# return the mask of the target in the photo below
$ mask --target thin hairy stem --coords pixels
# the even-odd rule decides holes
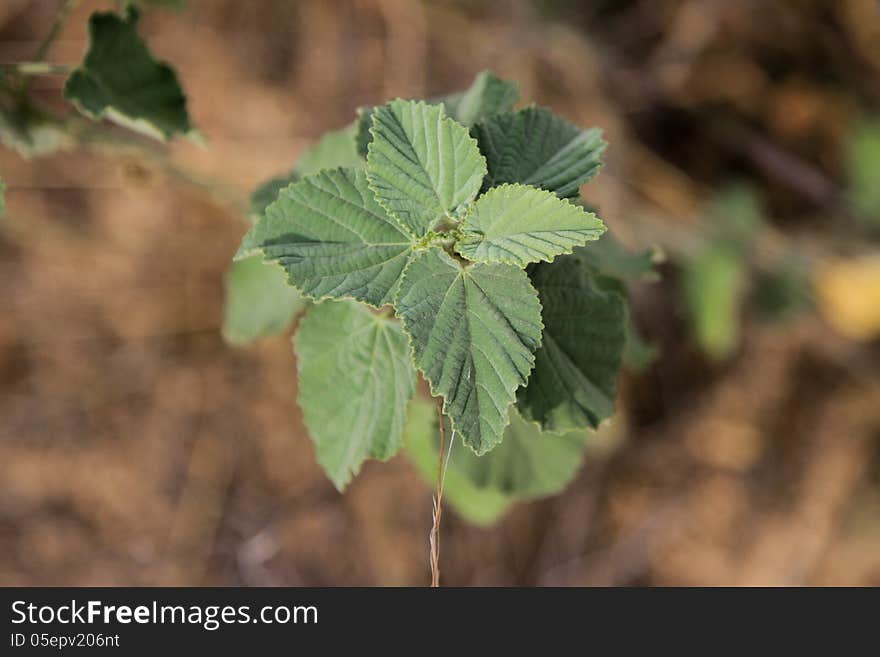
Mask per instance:
[[[432,576],[431,587],[439,587],[440,578],[439,567],[440,536],[439,532],[442,513],[442,501],[445,478],[455,438],[455,430],[451,434],[448,446],[445,450],[445,428],[442,411],[442,399],[438,404],[439,433],[440,437],[438,455],[438,466],[436,491],[433,500],[433,522],[429,537],[431,574]]]

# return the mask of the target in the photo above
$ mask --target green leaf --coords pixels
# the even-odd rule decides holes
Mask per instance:
[[[514,82],[505,80],[498,77],[490,71],[483,71],[477,75],[469,89],[464,92],[449,95],[439,100],[444,103],[447,114],[465,126],[469,126],[494,115],[511,111],[519,98],[519,86]]]
[[[543,433],[533,424],[524,420],[512,409],[502,443],[490,453],[478,457],[454,444],[444,482],[444,498],[466,519],[476,524],[486,525],[495,522],[514,502],[536,499],[560,492],[572,481],[582,463],[587,431],[572,431],[560,435]],[[416,399],[410,405],[408,422],[405,431],[407,451],[428,483],[434,483],[437,475],[438,449],[438,426],[436,409],[428,402]]]
[[[373,112],[372,140],[368,148],[367,173],[370,186],[382,206],[416,237],[423,237],[445,217],[455,214],[474,199],[480,189],[486,170],[486,162],[466,128],[444,115],[442,106],[433,106],[420,102],[395,100]]]
[[[625,281],[646,280],[655,280],[658,276],[656,270],[656,264],[662,261],[664,256],[658,248],[652,248],[639,252],[630,251],[623,247],[613,236],[610,232],[606,232],[595,242],[581,248],[577,248],[573,251],[583,264],[599,275],[620,279]]]
[[[282,332],[288,327],[294,316],[305,304],[297,290],[287,284],[284,271],[275,264],[264,262],[261,256],[254,256],[234,262],[226,276],[226,291],[225,314],[222,332],[225,339],[231,343],[242,344]]]
[[[415,374],[408,352],[407,341],[398,323],[393,318],[374,314],[367,307],[351,302],[326,302],[312,308],[303,320],[295,338],[299,377],[299,402],[311,437],[316,446],[318,461],[339,490],[343,490],[367,458],[386,460],[394,455],[402,445],[402,432],[406,417],[406,406],[415,389]]]
[[[478,454],[486,453],[499,442],[508,420],[508,408],[513,401],[516,388],[525,382],[534,362],[534,353],[540,344],[542,327],[540,306],[537,295],[524,271],[511,265],[478,263],[464,266],[441,250],[432,248],[417,255],[407,268],[397,296],[396,308],[411,339],[415,363],[430,383],[432,394],[444,396],[444,410],[465,442]]]
[[[277,177],[266,181],[256,188],[251,194],[249,204],[248,217],[252,222],[256,222],[265,212],[268,206],[276,200],[281,189],[298,180],[300,176],[296,172],[292,172],[285,176]]]
[[[559,117],[549,110],[541,107],[530,107],[516,112],[497,115],[473,127],[481,150],[487,159],[488,173],[484,185],[486,189],[505,183],[522,183],[551,191],[562,197],[577,197],[581,185],[596,175],[601,165],[601,156],[607,145],[602,139],[599,129],[582,130]]]
[[[536,354],[535,366],[527,385],[518,391],[517,406],[525,418],[539,423],[544,430],[556,431],[599,426],[600,422],[613,414],[618,372],[621,366],[625,337],[626,303],[615,281],[595,276],[573,256],[565,256],[552,263],[542,263],[530,267],[529,275],[540,297],[544,327],[542,346]]]
[[[317,173],[322,170],[341,167],[362,168],[365,163],[357,153],[355,139],[357,127],[356,122],[341,129],[326,133],[318,142],[303,153],[293,171],[266,181],[253,191],[250,198],[249,216],[252,221],[256,221],[271,203],[275,201],[281,189],[305,176]]]
[[[167,139],[177,133],[188,134],[192,129],[186,106],[186,99],[173,69],[167,64],[155,60],[137,31],[138,12],[129,6],[125,19],[112,12],[94,12],[89,19],[89,48],[84,61],[69,77],[64,88],[64,96],[86,115],[96,120],[105,118],[160,140]]]
[[[880,166],[880,120],[875,120],[859,122],[849,137],[847,147],[847,172],[849,180],[849,188],[848,197],[859,219],[869,226],[880,227],[880,187],[877,183]]]
[[[447,115],[466,126],[470,126],[479,121],[500,113],[511,111],[519,98],[519,89],[516,83],[499,78],[489,71],[480,72],[468,90],[440,97],[428,102],[432,104],[444,104]],[[374,105],[358,108],[357,133],[357,150],[361,156],[366,157],[372,137],[370,130],[372,126],[372,115],[376,108]]]
[[[362,157],[366,158],[368,154],[368,149],[373,137],[371,133],[373,114],[377,108],[373,106],[358,107],[357,113],[358,117],[356,121],[357,125],[356,140],[356,147],[358,154]]]
[[[718,192],[707,211],[707,217],[710,224],[709,230],[717,240],[726,242],[733,248],[744,250],[749,247],[764,224],[765,213],[760,199],[753,188],[748,185],[735,183],[727,186]]]
[[[632,371],[637,372],[642,372],[652,365],[656,360],[659,355],[659,351],[657,347],[645,340],[631,316],[629,316],[626,325],[626,331],[624,353],[623,360],[626,367]]]
[[[717,361],[726,358],[736,349],[739,341],[739,314],[746,287],[746,264],[740,251],[724,240],[712,244],[686,261],[683,273],[683,288],[688,312],[697,342],[706,354]]]
[[[358,125],[356,121],[343,128],[325,133],[318,142],[302,154],[295,168],[296,173],[304,177],[318,172],[324,169],[343,167],[360,168],[364,166],[364,162],[358,153],[356,145],[356,138]]]
[[[126,0],[126,4],[129,5],[145,8],[157,8],[179,10],[185,9],[186,5],[185,0]]]
[[[56,151],[67,149],[73,145],[73,140],[61,123],[54,119],[43,115],[38,111],[26,104],[5,110],[0,110],[0,141],[9,148],[16,151],[18,155],[26,159],[47,155]]]
[[[248,254],[259,248],[267,259],[279,262],[288,274],[290,282],[311,299],[350,297],[377,307],[391,302],[402,273],[412,253],[413,240],[374,200],[362,171],[337,169],[323,171],[285,187],[244,239],[240,253]]]
[[[491,488],[481,489],[472,483],[465,473],[459,470],[458,463],[460,459],[490,459],[494,452],[478,457],[459,445],[449,463],[444,480],[444,505],[448,503],[466,520],[477,525],[487,526],[496,522],[515,502],[507,495]],[[426,483],[433,487],[436,483],[438,458],[438,427],[436,407],[424,399],[416,398],[409,404],[407,422],[404,431],[407,455],[413,462]]]
[[[560,254],[571,253],[573,248],[599,238],[605,230],[604,224],[594,215],[550,192],[523,185],[507,184],[491,189],[479,198],[464,220],[456,247],[459,253],[468,259],[483,262],[506,262],[523,267],[530,262],[551,261]]]

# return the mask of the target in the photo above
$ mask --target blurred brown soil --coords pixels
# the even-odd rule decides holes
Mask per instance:
[[[803,170],[818,175],[835,194],[840,128],[861,101],[755,56],[719,46],[727,39],[765,54],[770,31],[777,30],[786,57],[810,59],[798,39],[820,28],[782,2],[763,26],[732,3],[674,2],[609,22],[608,39],[632,47],[616,49],[554,22],[532,22],[524,3],[417,3],[400,0],[261,2],[190,0],[187,13],[150,12],[143,21],[152,48],[177,66],[208,148],[176,142],[166,154],[144,160],[129,153],[78,151],[27,161],[0,149],[0,173],[9,187],[6,215],[0,227],[0,283],[4,290],[0,328],[0,584],[7,585],[398,585],[427,583],[431,493],[402,456],[386,464],[370,463],[342,497],[318,469],[296,403],[295,361],[286,335],[244,350],[225,345],[220,335],[224,272],[245,226],[240,214],[249,188],[290,167],[299,152],[324,130],[348,123],[356,107],[392,96],[441,93],[465,86],[476,71],[487,68],[520,81],[524,98],[550,105],[575,123],[603,126],[611,145],[608,164],[588,192],[612,229],[633,246],[688,238],[712,185],[727,175],[750,173],[765,187],[775,214],[809,236],[826,200],[821,194],[802,207]],[[606,441],[596,444],[575,483],[562,496],[517,507],[495,528],[479,529],[444,513],[442,565],[445,584],[880,584],[880,366],[876,346],[846,343],[811,315],[781,329],[748,320],[742,349],[729,365],[709,365],[689,346],[671,270],[663,283],[638,289],[638,318],[664,355],[647,373],[625,377],[621,413]],[[878,33],[862,16],[870,2],[818,3],[845,26],[855,85],[867,94],[880,64]],[[0,61],[28,59],[59,3],[19,1],[0,8]],[[74,62],[83,53],[87,13],[111,3],[83,2],[53,52],[53,61]],[[58,104],[60,80],[40,80],[37,89],[46,102]],[[805,164],[794,174],[760,147]]]

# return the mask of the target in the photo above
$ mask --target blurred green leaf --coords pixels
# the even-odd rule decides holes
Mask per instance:
[[[857,125],[849,137],[847,155],[847,169],[849,181],[849,199],[856,214],[865,224],[875,227],[880,226],[880,166],[880,120],[864,121]]]
[[[751,300],[760,317],[767,321],[787,321],[812,307],[812,290],[807,263],[795,254],[788,254],[768,270],[759,271],[752,286]]]
[[[155,60],[137,30],[138,12],[132,7],[128,7],[125,19],[112,12],[94,12],[89,19],[89,48],[83,62],[68,78],[64,88],[64,97],[90,118],[97,120],[105,118],[157,139],[164,140],[178,133],[186,135],[193,132],[186,106],[186,99],[175,72],[168,64]]]
[[[478,525],[491,525],[505,513],[514,502],[508,495],[490,488],[482,489],[475,485],[458,466],[458,461],[463,458],[476,458],[471,451],[459,444],[446,472],[444,487],[444,502],[450,504],[465,520]],[[404,435],[407,454],[427,484],[432,487],[436,484],[438,468],[438,447],[439,441],[437,408],[433,403],[421,398],[416,398],[409,404]],[[492,456],[491,452],[478,459],[488,459]],[[451,429],[447,424],[447,438],[451,437]]]
[[[737,348],[739,338],[740,310],[747,278],[747,266],[740,252],[725,242],[715,242],[686,261],[682,274],[686,305],[697,343],[711,357],[718,360],[726,358]]]
[[[574,253],[580,260],[584,264],[597,274],[626,281],[633,281],[641,279],[654,280],[658,277],[655,266],[664,259],[662,253],[658,248],[652,248],[639,252],[630,251],[621,245],[610,232],[606,232],[596,241],[575,249]]]
[[[463,125],[468,126],[497,114],[511,111],[520,97],[517,83],[497,77],[492,71],[481,71],[467,90],[428,100],[430,104],[444,104],[446,114]],[[374,105],[358,108],[356,136],[357,150],[361,156],[366,157],[372,137],[370,130],[372,126],[372,115],[376,108]]]
[[[443,102],[449,116],[466,126],[470,126],[494,115],[512,111],[519,98],[519,88],[517,83],[500,78],[490,71],[483,71],[477,75],[469,90],[442,97],[435,102]]]
[[[726,241],[730,247],[743,248],[748,247],[764,224],[765,211],[761,202],[755,191],[747,184],[731,184],[719,191],[707,211],[707,231],[713,240]]]
[[[264,213],[267,207],[277,199],[278,193],[281,189],[305,176],[316,173],[323,169],[328,169],[340,167],[360,168],[364,167],[364,161],[357,152],[356,141],[357,123],[355,122],[341,129],[328,132],[319,141],[304,152],[292,171],[264,182],[251,193],[249,207],[249,218],[254,222]]]
[[[70,147],[73,142],[72,138],[58,122],[42,116],[27,105],[23,105],[6,110],[0,110],[0,141],[9,148],[15,151],[22,157],[26,159],[47,155],[59,150],[63,150]]]
[[[171,9],[179,11],[186,8],[186,0],[125,0],[126,4],[144,8],[154,8]]]
[[[318,142],[304,152],[300,157],[294,170],[298,174],[304,177],[326,169],[341,167],[360,168],[364,167],[364,161],[357,152],[356,138],[358,125],[356,121],[343,128],[325,133]]]
[[[225,339],[232,343],[243,344],[282,332],[288,327],[294,316],[305,304],[297,290],[287,284],[285,271],[274,263],[265,263],[260,255],[233,262],[226,276],[226,293],[224,322],[222,331]]]
[[[253,222],[257,221],[265,212],[266,208],[277,199],[278,194],[281,190],[299,179],[299,175],[295,171],[285,176],[273,178],[263,183],[254,190],[250,196],[248,218]]]
[[[645,341],[630,315],[626,324],[626,335],[623,360],[626,367],[634,372],[641,372],[645,370],[653,364],[659,355],[659,351],[657,347]]]
[[[588,432],[580,431],[558,434],[543,433],[532,423],[523,420],[515,410],[511,409],[510,421],[501,444],[491,452],[479,457],[459,444],[453,445],[444,485],[444,498],[466,519],[476,524],[492,524],[515,502],[540,498],[560,492],[572,481],[582,462]],[[436,405],[426,400],[417,399],[411,402],[405,436],[407,452],[427,482],[434,485],[437,475],[439,434]],[[447,427],[447,440],[451,439],[451,429]]]

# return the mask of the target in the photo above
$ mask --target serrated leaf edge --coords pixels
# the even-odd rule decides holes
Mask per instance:
[[[411,362],[417,373],[427,382],[432,398],[440,397],[442,401],[442,414],[449,419],[452,429],[459,432],[456,421],[446,413],[447,400],[441,392],[435,389],[434,385],[417,364],[412,336],[397,312],[400,291],[406,278],[413,260],[411,258],[401,275],[400,284],[396,292],[394,300],[395,317],[400,321],[402,330],[407,335]],[[538,294],[527,275],[528,288],[533,294],[539,310],[539,323],[541,336],[535,351],[530,351],[529,356],[530,367],[528,375],[534,370],[535,360],[535,353],[542,345],[544,329],[543,316],[543,308]],[[502,425],[499,440],[487,449],[479,451],[465,441],[461,441],[478,457],[488,453],[502,443],[504,431],[510,424],[510,416],[508,411],[506,422]],[[513,394],[513,400],[508,404],[507,411],[516,404],[516,390],[529,382],[526,375],[526,381],[516,386],[509,392]],[[481,264],[509,264],[507,263],[474,263],[465,265],[462,269]],[[437,249],[447,257],[453,258],[440,248],[433,246],[423,250]]]
[[[277,265],[284,271],[286,284],[294,288],[303,298],[316,304],[323,301],[348,300],[365,305],[376,310],[380,310],[390,305],[396,305],[396,293],[399,289],[406,270],[412,261],[412,256],[417,250],[417,242],[414,241],[410,250],[408,260],[398,280],[397,290],[394,296],[388,303],[377,305],[355,297],[350,294],[317,296],[305,292],[302,288],[292,281],[278,261],[267,257],[262,247],[254,247],[246,251],[237,251],[233,258],[233,262],[260,254],[263,258],[263,262]],[[258,221],[264,218],[270,207],[279,202],[282,193],[286,191],[291,187],[313,176],[317,176],[326,171],[334,171],[347,169],[349,167],[333,167],[326,169],[322,169],[315,173],[290,183],[279,190],[275,200],[267,206]],[[403,228],[409,237],[415,239],[411,232]],[[374,196],[373,201],[379,202]],[[251,229],[256,226],[256,221]],[[399,220],[395,219],[399,225]]]
[[[483,180],[485,180],[488,170],[488,164],[486,158],[480,150],[478,142],[471,134],[468,128],[451,117],[446,112],[445,103],[430,103],[423,100],[409,100],[397,97],[384,104],[385,107],[397,101],[411,103],[428,107],[441,107],[441,122],[450,122],[462,128],[467,134],[466,139],[473,143],[475,149],[483,163]],[[480,195],[479,188],[474,198],[458,207],[450,210],[451,214],[447,213],[436,218],[434,226],[446,217],[456,221],[462,221],[462,211],[466,214]],[[374,195],[374,200],[399,224],[412,236],[413,232],[392,210],[388,208],[383,200],[377,195],[372,183],[371,176],[367,172],[367,185]],[[374,110],[370,117],[370,123],[369,132],[372,138],[368,145],[365,159],[369,164],[369,157],[376,141],[375,124],[376,118]],[[373,109],[378,109],[384,106],[380,105]],[[413,235],[418,240],[422,237]],[[433,230],[433,226],[429,231]]]
[[[494,190],[501,190],[507,187],[527,187],[552,196],[557,200],[567,204],[582,211],[587,215],[598,221],[602,225],[596,230],[601,230],[596,237],[585,237],[583,241],[574,243],[567,250],[552,256],[548,259],[529,260],[525,265],[540,262],[554,263],[555,258],[564,255],[569,255],[573,253],[574,248],[585,247],[590,242],[596,241],[608,230],[607,226],[598,215],[576,204],[569,197],[560,197],[553,192],[533,185],[528,185],[521,183],[503,183],[503,184],[492,187],[479,196],[471,203],[467,213],[460,220],[460,229],[465,230],[464,224],[478,201],[484,196]],[[456,238],[455,247],[456,253],[471,262],[478,263],[487,263],[510,264],[522,268],[526,266],[517,261],[501,258],[493,258],[478,260],[469,257],[459,250],[459,244],[462,236]],[[553,232],[551,231],[539,231],[543,232]]]

